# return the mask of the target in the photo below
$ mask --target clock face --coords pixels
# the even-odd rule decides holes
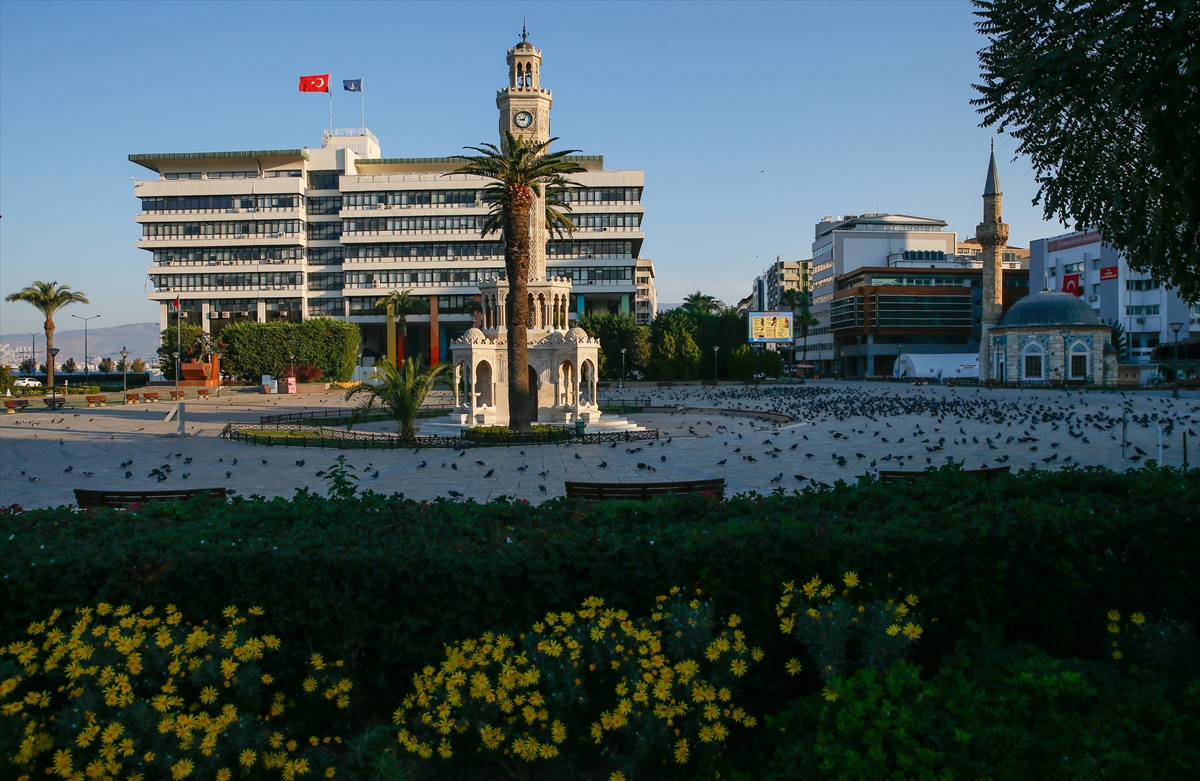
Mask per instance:
[[[520,128],[527,128],[532,124],[533,120],[532,114],[526,111],[520,111],[514,116],[515,124]]]

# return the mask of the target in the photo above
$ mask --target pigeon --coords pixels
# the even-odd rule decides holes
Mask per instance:
[[[544,478],[549,475],[549,470],[545,470],[543,471],[538,473],[539,476]]]
[[[462,496],[462,493],[452,489],[447,492],[451,497],[453,497],[457,498]]]
[[[543,485],[539,484],[538,488],[542,493],[546,493],[547,489],[546,489],[545,485]]]
[[[420,469],[422,468],[426,468],[427,466],[427,461],[423,460],[416,468]]]
[[[453,470],[457,471],[458,469],[457,464],[452,462],[451,465],[452,470]]]
[[[782,481],[784,474],[780,473],[773,478],[769,481],[773,483],[778,483]]]
[[[723,459],[718,462],[717,461],[717,465],[724,465],[727,463],[727,459]]]
[[[231,477],[231,471],[227,471],[225,474],[225,475],[227,479]]]
[[[485,462],[481,460],[476,460],[476,462],[475,463],[480,466],[484,466],[485,464]]]
[[[327,473],[323,470],[320,470],[314,474],[317,477],[322,477]]]
[[[600,468],[607,468],[608,466],[607,462],[605,461],[601,461],[598,466]]]
[[[74,466],[70,465],[65,469],[63,471],[64,473],[68,473],[73,471],[73,467]]]
[[[528,468],[528,464],[524,464],[518,467],[517,466],[517,471],[522,472],[526,471]],[[607,465],[602,463],[601,466],[604,466]]]
[[[493,469],[489,469],[487,473],[483,476],[486,478],[484,479],[489,478],[493,475],[495,471],[494,468]]]
[[[262,459],[262,464],[265,465],[268,463],[266,459]]]
[[[126,471],[123,476],[127,479],[132,478],[133,474],[131,471]]]
[[[92,471],[85,471],[81,473],[84,474],[82,475],[89,477],[94,476],[96,473]]]
[[[184,473],[181,475],[182,479],[187,479],[189,478],[191,473]]]
[[[575,459],[580,460],[582,460],[582,457],[576,452],[574,455]]]
[[[371,476],[371,478],[378,478],[380,473],[377,469]]]
[[[38,477],[33,476],[29,476],[28,479],[29,481],[34,483],[39,482],[42,480]]]
[[[188,457],[184,460],[184,464],[191,464],[193,460],[193,457]],[[300,465],[303,465],[303,461],[297,463]]]
[[[238,463],[238,459],[236,458],[234,458],[232,462],[232,465],[237,465]]]

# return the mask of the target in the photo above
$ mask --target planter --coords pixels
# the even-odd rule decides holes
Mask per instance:
[[[298,383],[296,387],[296,392],[299,394],[304,394],[323,393],[328,391],[330,387],[330,383],[321,383]]]

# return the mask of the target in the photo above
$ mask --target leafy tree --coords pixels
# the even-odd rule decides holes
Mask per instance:
[[[97,368],[101,373],[110,373],[114,371],[115,367],[114,361],[109,357],[105,357],[99,361]]]
[[[695,339],[696,324],[687,311],[681,309],[660,314],[651,325],[651,352],[647,370],[648,377],[659,380],[694,379],[698,377],[701,352]]]
[[[1118,352],[1119,360],[1127,359],[1128,341],[1128,336],[1123,325],[1116,319],[1107,321],[1111,328],[1111,342],[1113,346]]]
[[[606,379],[619,379],[621,370],[621,348],[626,350],[624,366],[627,375],[642,370],[650,354],[649,329],[645,326],[638,326],[634,314],[606,313],[587,313],[579,319],[579,324],[589,335],[601,340],[599,376]]]
[[[1186,301],[1200,300],[1200,144],[1195,143],[1200,122],[1200,16],[1194,0],[1090,0],[976,0],[979,30],[990,39],[981,53],[980,97],[972,101],[984,117],[983,124],[1018,139],[1017,153],[1029,156],[1039,188],[1035,203],[1042,202],[1046,218],[1098,229],[1104,241],[1123,252],[1134,270],[1149,272],[1175,286]]]
[[[717,355],[720,366],[724,366],[735,350],[746,343],[747,325],[747,317],[730,308],[715,314],[706,314],[692,313],[688,315],[692,323],[694,339],[703,359],[700,363],[700,376],[709,377],[712,370],[712,347],[719,347]]]
[[[211,337],[205,333],[202,327],[185,323],[180,326],[169,326],[161,332],[161,343],[158,349],[159,367],[165,379],[173,379],[175,374],[175,359],[173,353],[180,348],[180,363],[203,362],[211,352]]]
[[[726,363],[726,373],[729,378],[736,381],[745,381],[751,379],[757,370],[758,359],[748,344],[742,344],[733,351]]]
[[[389,353],[388,360],[398,360],[403,351],[406,344],[407,332],[407,316],[411,314],[420,314],[428,311],[429,307],[426,299],[412,296],[410,290],[403,291],[392,291],[388,296],[377,299],[376,307],[382,306],[386,308],[388,323],[388,347]],[[397,324],[399,329],[397,334]]]
[[[13,380],[10,367],[6,365],[2,365],[0,368],[0,393],[7,393],[12,386]]]
[[[18,371],[23,374],[33,374],[37,367],[34,360],[31,358],[26,358],[21,361],[18,367]]]
[[[52,316],[61,308],[77,303],[86,304],[90,303],[83,293],[72,291],[68,285],[58,286],[57,282],[34,281],[32,285],[5,297],[8,302],[23,301],[30,304],[43,314],[47,356],[53,347],[53,338],[56,327]],[[54,367],[52,361],[47,360],[47,385],[53,387],[54,377]]]
[[[80,367],[73,357],[71,357],[60,365],[60,370],[65,373],[72,374],[78,372]]]
[[[719,308],[716,300],[713,296],[704,294],[699,290],[685,297],[682,308],[690,313],[703,314],[715,314]]]
[[[264,323],[243,322],[228,326],[221,331],[219,344],[224,372],[250,380],[256,380],[263,375],[280,376],[292,366],[293,358],[296,367],[310,364],[318,368],[328,380],[340,382],[351,379],[356,364],[361,335],[358,326],[324,317],[316,317],[297,323],[278,321]]]
[[[147,371],[148,367],[145,361],[141,358],[137,358],[132,361],[130,369],[133,373],[143,373]]]
[[[384,408],[397,423],[399,434],[407,440],[416,437],[414,422],[422,403],[436,385],[446,383],[444,375],[450,364],[437,364],[423,371],[416,356],[408,358],[398,367],[390,361],[384,360],[377,364],[369,378],[369,382],[354,387],[346,393],[346,400],[359,396],[366,396],[351,418],[350,427],[377,408]]]
[[[570,206],[559,198],[564,191],[577,185],[566,178],[570,174],[584,172],[584,168],[565,158],[579,150],[549,151],[550,145],[559,139],[536,142],[506,131],[503,149],[491,144],[467,148],[480,154],[472,157],[462,156],[465,165],[454,173],[481,176],[495,181],[487,187],[491,213],[481,232],[482,236],[501,232],[505,245],[505,264],[508,287],[508,312],[507,325],[510,429],[531,432],[532,418],[528,377],[527,326],[529,311],[527,294],[532,248],[533,208],[538,198],[543,198],[547,229],[559,235],[573,233],[575,226],[562,210],[570,211]]]

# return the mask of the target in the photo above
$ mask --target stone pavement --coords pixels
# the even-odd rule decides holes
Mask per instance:
[[[1200,394],[1189,392],[1173,401],[1168,392],[1086,393],[1051,390],[993,390],[821,381],[802,386],[625,389],[628,400],[650,398],[654,404],[758,411],[781,410],[795,418],[781,425],[724,413],[662,409],[630,416],[634,423],[661,430],[661,441],[582,446],[566,445],[472,448],[466,450],[346,451],[347,460],[358,468],[364,488],[421,499],[447,496],[450,489],[481,502],[507,495],[536,502],[563,494],[565,480],[633,482],[725,477],[729,494],[799,488],[813,481],[852,480],[875,467],[916,469],[953,460],[970,468],[1007,463],[1017,469],[1060,468],[1065,462],[1133,468],[1158,455],[1158,424],[1165,424],[1163,463],[1181,465],[1183,432],[1200,430]],[[226,390],[221,399],[187,402],[188,437],[179,438],[175,422],[163,422],[171,403],[0,415],[0,503],[35,507],[73,503],[72,488],[140,489],[225,486],[240,495],[291,496],[298,487],[324,493],[325,483],[315,474],[332,464],[340,451],[256,446],[226,441],[219,436],[226,422],[257,422],[261,414],[345,406],[341,394],[289,397]],[[173,469],[165,483],[159,484],[146,473],[166,463]],[[1119,432],[1128,409],[1127,460],[1122,462]],[[1196,440],[1189,436],[1189,463],[1197,464]],[[620,399],[622,391],[610,391],[604,402]]]

